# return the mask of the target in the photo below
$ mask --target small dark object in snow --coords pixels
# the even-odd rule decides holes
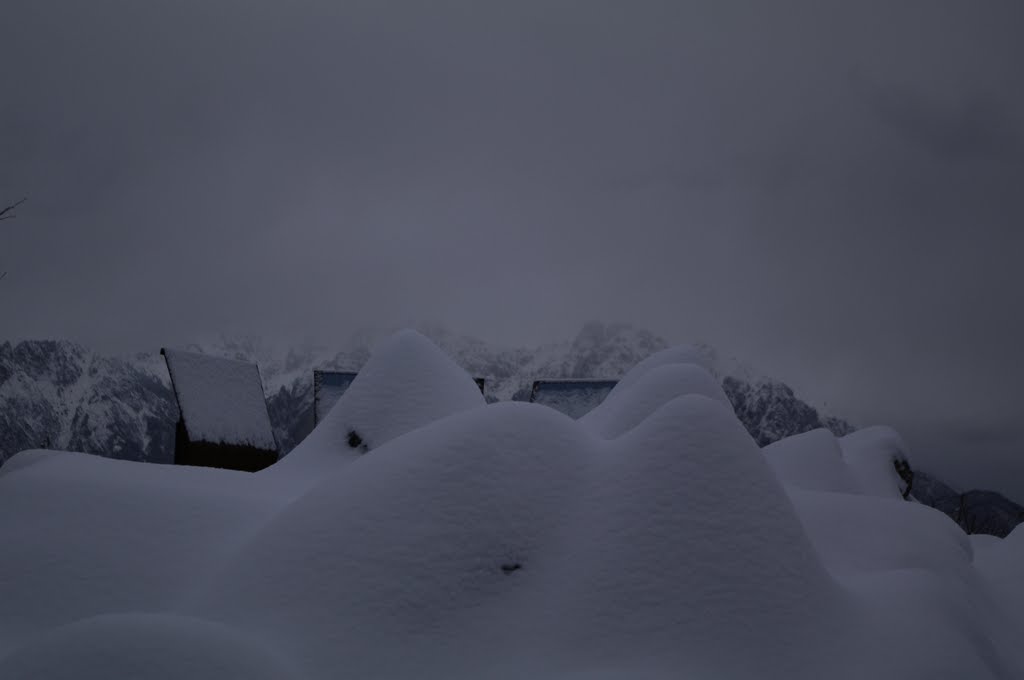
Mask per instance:
[[[348,434],[348,438],[347,440],[350,447],[355,448],[359,448],[363,443],[362,439],[354,430],[350,430]]]
[[[508,574],[521,569],[522,565],[518,563],[512,563],[510,564],[505,564],[501,565],[501,569],[503,573]]]

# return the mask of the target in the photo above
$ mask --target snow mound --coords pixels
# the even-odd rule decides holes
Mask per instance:
[[[790,488],[790,494],[807,533],[830,573],[843,587],[863,621],[848,639],[858,651],[847,667],[851,678],[978,678],[1007,679],[1021,677],[1024,667],[1017,642],[1022,631],[1019,609],[1011,613],[1000,606],[1006,595],[988,587],[976,564],[971,541],[949,517],[929,507],[895,498],[880,498],[870,495],[805,491]]]
[[[0,677],[7,677],[500,678],[756,678],[798,680],[899,680],[942,677],[1011,680],[1024,676],[1019,640],[1024,631],[1024,528],[977,551],[955,523],[933,509],[902,500],[893,461],[905,456],[899,437],[885,427],[862,431],[838,442],[815,432],[761,452],[703,371],[670,352],[640,373],[584,423],[534,403],[485,404],[475,383],[421,336],[404,332],[384,343],[318,429],[291,456],[256,474],[201,468],[146,465],[71,453],[19,453],[0,474]]]
[[[715,677],[728,677],[760,667],[767,677],[779,677],[816,665],[808,647],[828,655],[836,626],[843,627],[845,618],[837,589],[821,565],[785,493],[746,431],[726,405],[701,395],[685,395],[669,401],[638,426],[611,443],[612,454],[586,494],[575,518],[579,526],[563,563],[565,589],[557,608],[568,613],[569,649],[598,651],[603,663],[633,663],[642,667],[642,658],[672,659],[671,666]]]
[[[762,452],[780,480],[786,485],[805,490],[856,493],[860,488],[844,459],[837,438],[828,430],[822,428],[782,439],[763,448]]]
[[[395,334],[378,345],[368,361],[322,421],[306,439],[281,461],[258,474],[282,480],[314,480],[326,471],[351,461],[399,436],[451,415],[485,405],[485,400],[474,380],[428,339],[415,331],[406,330]]]
[[[616,389],[596,408],[579,421],[603,438],[615,438],[635,427],[659,408],[676,397],[691,394],[703,395],[719,402],[731,410],[727,397],[718,381],[702,367],[694,364],[664,364],[652,368],[622,389]]]
[[[665,365],[676,364],[694,364],[700,366],[709,371],[714,371],[713,363],[709,357],[707,348],[688,345],[676,346],[654,353],[638,363],[626,373],[616,386],[616,390],[625,390],[649,371]]]
[[[576,665],[601,649],[601,664],[638,664],[653,654],[682,664],[708,664],[725,652],[742,667],[762,663],[780,669],[797,668],[807,641],[828,648],[827,628],[807,622],[840,615],[838,592],[818,560],[782,488],[735,416],[717,400],[691,394],[671,401],[613,444],[595,437],[566,416],[534,404],[502,403],[452,416],[395,439],[340,471],[326,477],[276,516],[220,569],[199,597],[199,614],[281,642],[293,658],[309,659],[310,670],[343,664],[354,676],[478,676],[481,662],[534,675],[522,666],[566,655]],[[749,498],[758,498],[757,522],[750,521]],[[311,589],[310,584],[328,582],[342,587]]]
[[[0,525],[4,556],[0,563],[0,619],[13,635],[23,628],[60,625],[103,612],[159,610],[172,604],[176,597],[192,588],[241,535],[272,512],[274,504],[255,492],[251,473],[180,466],[143,464],[76,453],[33,451],[16,454],[0,475],[0,515],[11,520]]]
[[[422,667],[455,662],[459,659],[432,659],[437,650],[487,648],[466,660],[519,653],[544,639],[538,617],[526,613],[544,605],[541,594],[552,577],[552,554],[569,528],[563,524],[595,459],[597,443],[567,417],[543,406],[521,403],[501,403],[457,415],[396,439],[339,472],[326,477],[274,519],[221,569],[207,596],[203,615],[244,625],[300,648],[299,656],[315,659],[315,667],[329,667],[340,662],[356,676],[422,674]],[[310,588],[326,580],[341,587]],[[404,651],[394,655],[395,643]]]
[[[321,441],[326,437],[334,443],[354,448],[375,448],[398,436],[455,413],[484,405],[485,401],[477,385],[472,378],[429,340],[415,331],[402,331],[380,344],[319,428]],[[362,441],[361,445],[352,447],[349,441],[353,431]]]
[[[999,546],[1002,542],[1002,538],[993,535],[985,534],[970,534],[968,537],[970,541],[973,551],[976,555],[983,551],[993,547]]]
[[[869,572],[922,569],[964,579],[971,568],[973,551],[967,536],[945,515],[926,506],[897,499],[880,499],[865,495],[812,492],[791,490],[790,495],[809,537],[831,573],[839,577]]]
[[[999,543],[990,542],[982,549],[976,552],[975,562],[977,569],[992,589],[995,598],[1001,603],[1008,615],[1017,615],[1024,610],[1024,552],[1024,525],[1019,525],[1004,539],[993,539]],[[1022,622],[1019,632],[1024,635],[1024,622]]]
[[[907,486],[896,471],[895,462],[909,464],[907,449],[900,435],[889,426],[873,426],[858,430],[838,439],[844,458],[863,494],[891,498],[901,498]]]
[[[122,614],[93,617],[51,630],[6,657],[0,657],[0,677],[15,679],[75,680],[109,678],[144,678],[148,680],[222,680],[226,678],[245,678],[255,680],[282,680],[295,677],[285,664],[267,649],[267,641],[247,639],[233,630],[218,624],[181,616],[142,614]]]
[[[259,370],[256,364],[172,349],[163,349],[182,417],[191,440],[249,446],[276,452],[277,447],[267,407]]]

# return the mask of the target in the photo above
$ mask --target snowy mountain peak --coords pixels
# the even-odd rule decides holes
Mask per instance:
[[[574,362],[568,369],[568,377],[579,378],[619,377],[635,363],[637,359],[666,348],[668,344],[662,339],[645,330],[636,328],[628,324],[620,323],[607,324],[596,321],[586,323],[571,344],[570,357]],[[598,375],[601,370],[610,371],[613,375],[607,376]]]
[[[165,377],[157,376],[148,365],[142,369],[132,361],[99,355],[71,342],[47,340],[0,344],[0,461],[25,448],[61,448],[143,460],[166,460],[173,447],[173,428],[178,415]]]

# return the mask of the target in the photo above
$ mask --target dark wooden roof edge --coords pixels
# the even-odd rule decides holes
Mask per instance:
[[[319,374],[353,375],[352,376],[358,375],[358,371],[337,370],[333,369],[319,368],[313,368],[312,370],[314,375]]]
[[[247,442],[224,442],[226,441],[215,442],[205,439],[194,439],[188,438],[189,444],[200,444],[212,446],[251,449],[255,451],[268,452],[280,455],[279,449],[266,449]]]
[[[533,383],[581,383],[618,383],[621,379],[609,378],[542,378],[540,379],[535,379]]]
[[[538,390],[542,385],[563,385],[567,386],[578,385],[592,385],[613,388],[618,384],[619,380],[615,379],[537,379],[532,382],[529,402],[535,401]]]
[[[173,373],[164,347],[160,347],[160,355],[165,359],[165,366],[167,370],[171,385],[171,388],[175,398],[175,401],[179,416],[179,420],[184,421],[184,416],[182,410],[179,396],[177,386],[173,377]]]

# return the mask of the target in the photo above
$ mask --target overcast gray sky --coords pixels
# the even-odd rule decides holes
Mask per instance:
[[[861,422],[893,422],[933,468],[1024,495],[1024,323],[1021,312],[1024,295],[1024,5],[1016,0],[729,2],[350,2],[6,0],[0,49],[0,200],[29,196],[17,219],[0,227],[0,312],[4,337],[73,337],[101,347],[144,347],[217,331],[330,335],[422,318],[508,345],[570,337],[587,319],[628,320],[677,341],[705,340],[789,381],[803,394]]]

